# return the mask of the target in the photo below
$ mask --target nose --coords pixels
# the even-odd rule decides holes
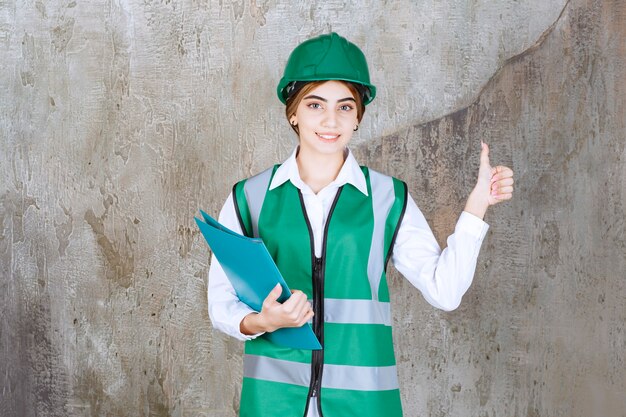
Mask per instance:
[[[333,110],[329,109],[325,112],[322,124],[324,127],[328,127],[332,128],[336,127],[337,123],[337,116],[336,114]]]

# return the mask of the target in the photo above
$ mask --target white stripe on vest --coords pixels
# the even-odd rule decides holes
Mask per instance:
[[[324,370],[322,376],[322,388],[331,388],[364,391],[381,391],[399,389],[396,365],[375,367],[324,364]],[[255,355],[244,355],[244,377],[309,387],[310,381],[311,365],[306,363],[300,363]]]

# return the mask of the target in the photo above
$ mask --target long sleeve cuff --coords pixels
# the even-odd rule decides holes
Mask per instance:
[[[245,317],[249,314],[256,314],[255,310],[250,309],[250,311],[241,311],[239,314],[235,315],[233,322],[238,323],[239,323],[238,335],[240,340],[252,340],[264,334],[266,332],[255,333],[257,334],[252,335],[248,335],[241,333],[241,329],[240,324]]]
[[[455,228],[455,232],[459,232],[468,234],[472,236],[477,240],[481,242],[484,238],[489,228],[488,224],[478,217],[468,212],[463,211],[460,216],[458,220]]]

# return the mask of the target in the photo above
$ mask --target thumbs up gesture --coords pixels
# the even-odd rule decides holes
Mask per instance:
[[[489,158],[489,146],[481,141],[481,147],[480,164],[477,182],[468,199],[465,210],[481,218],[483,218],[488,207],[512,198],[514,180],[513,177],[513,172],[509,167],[503,166],[492,167]]]

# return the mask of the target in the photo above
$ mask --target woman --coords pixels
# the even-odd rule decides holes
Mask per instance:
[[[262,238],[290,288],[297,288],[285,303],[277,303],[281,290],[279,285],[266,297],[261,312],[255,312],[239,301],[217,261],[213,258],[209,275],[209,311],[214,327],[246,342],[240,416],[402,416],[392,340],[389,296],[385,271],[389,260],[423,295],[431,305],[446,310],[455,309],[472,281],[479,249],[488,227],[482,220],[488,207],[512,197],[513,173],[508,167],[490,167],[487,146],[483,143],[478,179],[444,251],[440,249],[425,219],[401,181],[358,165],[347,145],[362,119],[365,108],[375,97],[376,91],[370,80],[365,58],[358,47],[335,33],[304,41],[293,51],[278,87],[278,97],[286,106],[286,117],[299,138],[299,145],[285,162],[235,185],[220,214],[220,222],[241,233]],[[259,335],[281,328],[301,326],[311,319],[314,331],[324,347],[314,352],[278,347]]]

